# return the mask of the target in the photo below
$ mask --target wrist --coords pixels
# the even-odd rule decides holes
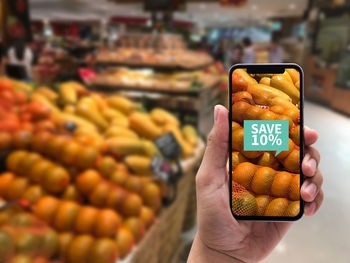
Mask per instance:
[[[197,232],[197,234],[192,245],[190,253],[188,258],[187,263],[210,263],[214,262],[223,263],[244,263],[244,262],[226,254],[219,251],[211,248],[206,245],[200,238]]]

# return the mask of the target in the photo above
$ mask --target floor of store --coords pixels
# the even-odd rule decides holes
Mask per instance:
[[[305,217],[292,228],[270,256],[262,262],[267,263],[277,263],[282,262],[286,263],[303,262],[315,263],[332,262],[342,263],[349,262],[349,256],[350,244],[349,240],[350,232],[348,225],[350,221],[350,197],[348,187],[350,183],[350,167],[349,163],[350,151],[350,142],[349,138],[350,126],[350,118],[346,116],[319,105],[309,102],[305,102],[305,125],[319,131],[319,141],[315,144],[321,155],[321,161],[320,166],[324,176],[324,183],[325,200],[319,212],[314,217]],[[185,249],[189,252],[191,241],[196,232],[197,226],[182,236],[184,241],[187,245]]]

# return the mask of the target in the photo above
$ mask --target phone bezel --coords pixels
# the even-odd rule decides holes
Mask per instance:
[[[233,216],[238,220],[263,221],[295,221],[299,219],[303,216],[304,210],[304,202],[300,196],[300,210],[299,214],[295,217],[286,217],[264,216],[240,216],[235,214],[232,210],[232,75],[234,70],[239,69],[247,69],[248,72],[263,73],[279,74],[284,72],[286,68],[292,68],[297,70],[300,74],[300,187],[304,180],[304,176],[301,168],[304,155],[304,74],[302,68],[298,65],[293,63],[289,63],[275,64],[237,64],[231,67],[229,73],[229,91],[228,93],[229,117],[228,119],[229,123],[229,177],[230,209]]]

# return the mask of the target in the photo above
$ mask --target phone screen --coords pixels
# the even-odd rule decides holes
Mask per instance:
[[[229,141],[230,147],[230,200],[233,215],[238,219],[255,220],[297,220],[303,215],[303,205],[300,195],[300,186],[303,180],[301,172],[301,165],[303,154],[303,77],[302,69],[296,64],[271,64],[261,65],[255,64],[253,65],[237,65],[230,69],[230,86],[229,95],[230,117],[230,136]]]

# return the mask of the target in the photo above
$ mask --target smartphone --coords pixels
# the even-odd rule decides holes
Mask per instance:
[[[303,216],[304,205],[300,195],[300,187],[303,182],[303,176],[301,170],[301,165],[304,153],[303,126],[303,72],[300,66],[293,64],[241,64],[233,66],[230,70],[229,81],[229,164],[230,186],[230,205],[233,216],[239,220],[288,221],[295,221]]]

